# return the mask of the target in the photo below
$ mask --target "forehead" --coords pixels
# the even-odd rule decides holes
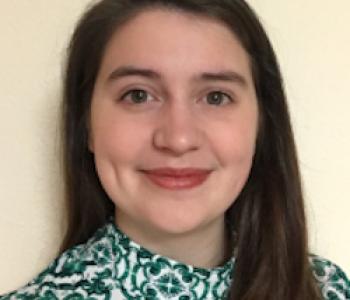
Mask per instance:
[[[115,31],[108,44],[102,61],[101,70],[107,72],[121,64],[138,65],[166,72],[172,70],[182,73],[218,69],[232,69],[246,76],[250,76],[250,66],[249,57],[236,36],[227,26],[217,20],[180,11],[163,9],[153,9],[140,13]]]

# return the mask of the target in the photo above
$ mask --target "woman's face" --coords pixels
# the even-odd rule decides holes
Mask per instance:
[[[141,13],[115,32],[106,49],[94,88],[91,110],[89,147],[94,154],[97,172],[104,189],[115,204],[117,221],[128,225],[169,234],[183,234],[208,226],[222,226],[224,219],[224,214],[240,193],[250,172],[257,133],[258,114],[257,101],[248,56],[237,39],[228,28],[215,21],[179,12],[163,10],[153,10]]]

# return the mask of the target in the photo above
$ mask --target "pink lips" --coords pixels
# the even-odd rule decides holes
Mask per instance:
[[[190,168],[177,169],[171,168],[157,168],[143,171],[147,177],[149,179],[155,184],[163,188],[174,190],[183,189],[187,189],[192,188],[201,184],[207,179],[211,172],[210,170]]]

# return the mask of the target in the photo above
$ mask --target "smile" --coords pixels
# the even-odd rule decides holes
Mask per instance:
[[[206,181],[209,176],[211,172],[210,170],[199,169],[187,168],[183,169],[163,168],[158,168],[160,169],[144,170],[143,172],[150,181],[154,184],[165,189],[176,190],[188,189],[193,188],[200,185]]]

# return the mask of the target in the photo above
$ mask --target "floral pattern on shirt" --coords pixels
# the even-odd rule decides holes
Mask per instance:
[[[134,242],[116,227],[113,220],[96,232],[94,236],[85,244],[79,245],[68,250],[59,257],[44,271],[36,278],[26,286],[14,292],[0,297],[1,300],[87,300],[107,300],[111,299],[124,300],[200,300],[221,300],[226,298],[231,284],[235,258],[233,257],[222,266],[211,269],[197,268],[151,252]],[[335,265],[328,261],[317,256],[310,256],[310,262],[313,267],[315,276],[320,286],[325,300],[343,300],[350,299],[350,283],[343,272]]]

